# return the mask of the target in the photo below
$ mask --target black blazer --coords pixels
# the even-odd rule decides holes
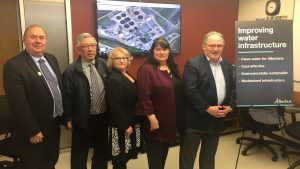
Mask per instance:
[[[63,116],[65,120],[65,126],[68,121],[72,121],[73,127],[85,130],[89,128],[88,127],[90,122],[90,110],[91,106],[90,87],[89,81],[83,71],[81,58],[69,65],[63,74],[64,95],[63,94],[64,102],[64,112]],[[95,65],[97,71],[102,79],[103,83],[105,83],[105,78],[107,75],[107,69],[105,60],[97,57]]]
[[[29,143],[29,138],[35,135],[41,131],[46,139],[48,134],[50,133],[53,127],[53,117],[54,101],[50,90],[44,77],[41,75],[40,70],[34,62],[30,55],[29,55],[25,49],[24,51],[7,61],[4,65],[4,86],[5,92],[9,105],[11,113],[12,123],[13,121],[12,130],[12,135],[17,142]],[[63,92],[62,88],[62,84],[61,75],[59,69],[59,65],[56,58],[54,56],[44,52],[44,56],[47,60],[55,73],[57,77],[61,92]]]
[[[215,83],[213,75],[208,61],[205,55],[203,54],[187,61],[185,65],[183,78],[184,80],[185,91],[187,99],[186,112],[186,127],[195,129],[202,130],[216,129],[221,130],[223,126],[223,120],[219,118],[215,118],[208,113],[206,111],[209,106],[217,105],[217,95]],[[220,62],[224,76],[226,85],[226,95],[222,105],[225,105],[233,107],[235,102],[235,83],[233,77],[233,72],[232,65],[224,60]]]
[[[134,113],[136,103],[137,99],[137,90],[135,84],[133,83],[119,71],[118,70],[113,68],[111,72],[109,74],[106,81],[106,99],[109,110],[109,116],[108,114],[109,119],[109,123],[111,127],[112,126],[124,131],[129,127],[134,125],[136,121],[133,113]]]

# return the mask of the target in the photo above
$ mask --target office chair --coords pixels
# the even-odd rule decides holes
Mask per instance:
[[[14,159],[12,161],[6,160],[0,160],[0,169],[14,169],[19,167],[19,160],[15,151],[14,152],[14,148],[11,137],[10,136],[10,127],[9,110],[8,105],[6,99],[1,97],[0,100],[0,105],[1,103],[0,110],[0,139],[0,156],[3,156]]]
[[[299,113],[300,113],[300,108],[294,107],[290,107],[292,108],[286,108],[286,113],[291,114],[292,118],[292,122],[284,127],[286,134],[295,139],[300,141],[300,121],[296,121],[296,114]],[[300,151],[284,151],[284,154],[283,152],[282,157],[286,158],[288,155],[293,154],[291,155],[296,155],[300,156]],[[292,163],[288,169],[294,169],[298,166],[300,166],[300,159]]]
[[[254,120],[252,116],[249,113],[249,108],[241,108],[240,116],[240,120],[241,124],[244,128],[244,132],[246,130],[251,130],[253,134],[254,133],[258,133],[259,134],[259,138],[244,137],[245,136],[239,137],[236,140],[237,145],[242,143],[242,141],[247,141],[252,142],[246,146],[242,151],[242,155],[246,156],[248,152],[248,151],[257,146],[261,148],[262,147],[266,148],[267,150],[271,152],[272,156],[272,161],[277,161],[278,157],[278,153],[270,146],[272,145],[276,145],[280,146],[280,150],[283,151],[285,150],[285,145],[275,141],[267,140],[264,139],[264,133],[266,132],[270,132],[277,131],[281,128],[279,128],[279,124],[267,124]],[[257,112],[257,114],[261,115],[263,115],[258,113],[264,113],[262,112]]]

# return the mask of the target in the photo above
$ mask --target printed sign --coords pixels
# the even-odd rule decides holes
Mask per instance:
[[[244,106],[288,106],[292,105],[293,87],[293,24],[292,20],[279,20],[275,21],[237,21],[235,24],[236,48],[236,78],[237,100],[237,106],[241,107]]]

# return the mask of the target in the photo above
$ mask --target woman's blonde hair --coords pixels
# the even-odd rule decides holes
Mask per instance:
[[[130,67],[132,59],[132,57],[128,50],[124,49],[126,48],[119,47],[114,48],[110,53],[109,52],[107,63],[108,70],[111,71],[113,67],[113,59],[116,58],[118,53],[120,53],[127,58],[127,65],[126,69],[128,69]]]

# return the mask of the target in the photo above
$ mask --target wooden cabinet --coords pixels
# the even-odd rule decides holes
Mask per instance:
[[[240,109],[238,108],[236,108],[234,112],[229,113],[225,118],[225,123],[224,132],[223,130],[222,134],[228,134],[234,132],[240,131],[241,129],[239,117]]]
[[[17,0],[1,0],[0,11],[0,17],[1,15],[0,23],[1,27],[0,28],[0,38],[1,36],[0,45],[0,96],[5,94],[4,93],[3,84],[2,78],[3,80],[3,64],[10,58],[19,53],[20,41],[20,37],[18,22],[19,22],[17,14]]]

